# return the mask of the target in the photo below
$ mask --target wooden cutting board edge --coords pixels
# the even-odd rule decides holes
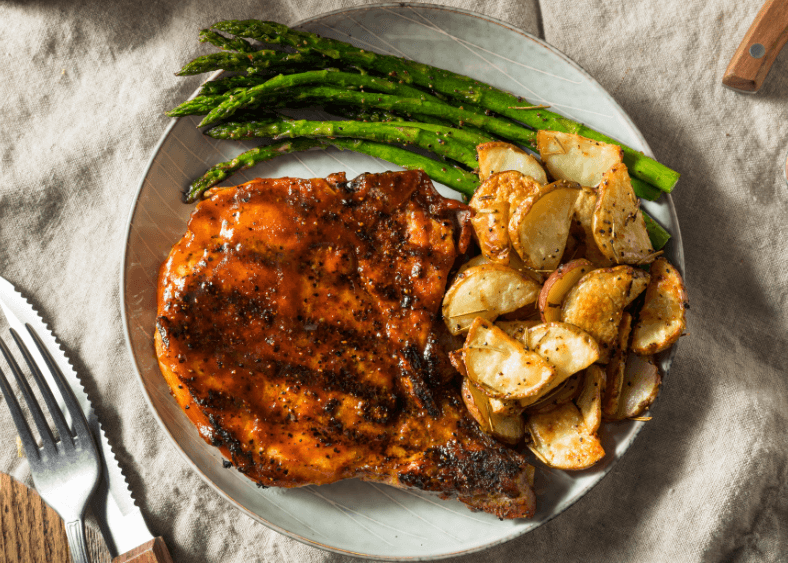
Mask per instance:
[[[0,563],[72,563],[64,523],[54,510],[41,500],[40,496],[33,490],[6,474],[0,473]],[[93,563],[110,563],[111,559],[99,532],[87,526],[86,532],[89,555]]]

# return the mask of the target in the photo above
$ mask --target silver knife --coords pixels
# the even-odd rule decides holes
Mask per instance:
[[[89,399],[77,375],[53,334],[31,304],[4,278],[0,277],[0,307],[9,323],[23,339],[39,365],[46,365],[24,325],[29,324],[40,337],[65,377],[78,401],[92,430],[103,461],[103,478],[91,500],[90,506],[98,522],[108,548],[116,563],[136,561],[172,562],[162,539],[153,537],[146,524],[140,510],[135,504],[128,485]],[[61,408],[64,404],[50,373],[44,369],[44,374]]]

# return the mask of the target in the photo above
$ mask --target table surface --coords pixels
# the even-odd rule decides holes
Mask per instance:
[[[6,474],[0,473],[0,563],[71,563],[71,559],[64,522],[53,509],[43,502],[35,491]],[[92,563],[111,563],[111,558],[98,531],[89,526],[86,530],[87,549]]]
[[[546,39],[596,78],[634,120],[659,160],[683,174],[673,195],[684,239],[690,310],[689,325],[650,421],[625,457],[604,480],[564,514],[530,534],[463,560],[495,563],[514,560],[567,561],[783,561],[788,548],[788,398],[784,349],[788,348],[788,249],[785,244],[788,195],[781,174],[788,143],[788,54],[780,55],[759,94],[742,96],[721,87],[724,69],[760,6],[760,2],[650,0],[570,2],[442,0],[444,4],[479,11]],[[206,0],[106,2],[102,0],[0,2],[0,21],[4,22],[0,90],[4,126],[0,141],[0,273],[27,294],[52,327],[84,381],[152,531],[164,537],[176,562],[352,561],[285,538],[239,513],[197,476],[159,429],[140,392],[122,334],[118,285],[124,230],[136,185],[168,121],[162,112],[193,92],[203,78],[172,76],[183,63],[211,50],[196,40],[198,31],[221,19],[263,18],[290,23],[343,6],[361,4],[356,0],[322,2],[281,0],[217,3]],[[15,435],[7,408],[0,407],[0,470],[30,486],[29,468],[16,454]]]

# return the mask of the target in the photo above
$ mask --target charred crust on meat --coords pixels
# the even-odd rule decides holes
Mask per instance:
[[[206,440],[220,449],[231,465],[261,486],[291,487],[355,477],[433,491],[502,517],[519,517],[534,514],[533,492],[525,481],[526,459],[483,433],[467,414],[459,393],[457,376],[446,355],[451,339],[439,313],[445,285],[457,257],[470,244],[469,207],[441,197],[422,171],[361,175],[348,181],[342,173],[323,180],[267,179],[219,191],[198,205],[189,223],[189,233],[176,245],[161,270],[156,334],[160,365],[172,372],[173,391]]]

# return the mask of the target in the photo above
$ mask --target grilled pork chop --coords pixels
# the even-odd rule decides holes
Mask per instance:
[[[455,375],[446,358],[452,344],[438,312],[450,269],[469,238],[467,207],[438,195],[425,173],[411,171],[363,175],[349,182],[342,173],[323,179],[259,179],[237,187],[217,189],[193,211],[185,236],[173,248],[159,275],[156,349],[162,371],[180,405],[208,442],[219,447],[240,471],[263,486],[294,487],[355,478],[434,491],[503,518],[529,517],[534,513],[533,470],[521,455],[483,433],[462,404]]]

